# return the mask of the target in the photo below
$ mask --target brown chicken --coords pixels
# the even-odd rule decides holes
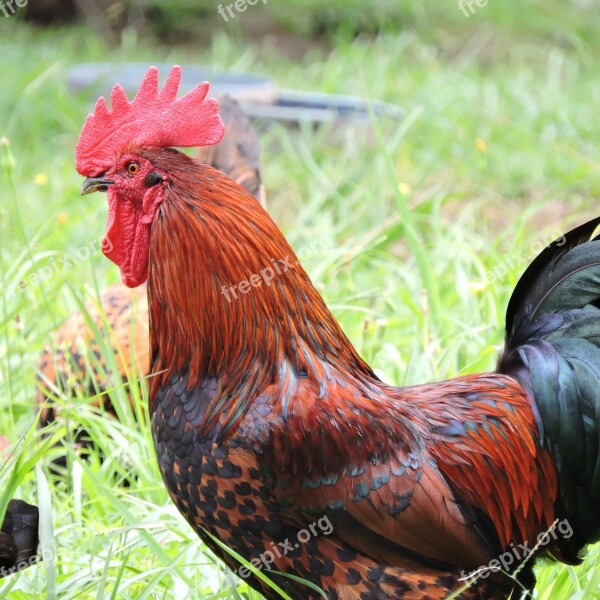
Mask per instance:
[[[46,345],[38,364],[38,389],[35,402],[41,407],[40,426],[44,426],[55,420],[59,409],[53,399],[60,395],[67,397],[77,394],[97,396],[96,402],[101,402],[105,410],[114,415],[110,399],[104,392],[111,387],[132,379],[133,372],[139,376],[149,374],[149,343],[147,295],[145,285],[132,290],[119,282],[102,290],[99,301],[88,301],[85,305],[85,312],[77,311],[53,334],[53,343]],[[199,160],[207,163],[226,174],[244,187],[266,207],[266,196],[260,173],[260,149],[256,133],[236,101],[228,96],[221,96],[219,100],[226,133],[216,146],[199,148],[196,155]],[[116,374],[105,363],[102,348],[108,346],[114,350]],[[85,431],[78,434],[79,441],[84,441]]]
[[[177,100],[180,69],[174,66],[164,87],[159,90],[157,69],[149,69],[133,102],[118,85],[112,91],[110,112],[103,97],[83,127],[76,151],[76,170],[85,177],[81,192],[107,191],[109,246],[104,253],[119,266],[123,282],[132,288],[148,281],[152,375],[149,396],[152,431],[160,470],[171,497],[190,524],[218,556],[270,599],[279,596],[261,577],[266,574],[294,599],[319,598],[318,586],[329,599],[441,599],[456,591],[462,599],[507,598],[518,585],[508,574],[525,556],[513,552],[549,538],[535,550],[575,564],[584,545],[600,538],[600,435],[600,239],[590,240],[600,218],[581,226],[542,252],[519,281],[507,310],[506,346],[496,371],[407,388],[384,385],[358,354],[323,301],[275,223],[246,190],[216,170],[173,148],[216,144],[224,131],[215,101],[205,99],[209,84],[203,84]],[[248,560],[255,570],[245,572],[221,543]],[[518,575],[529,589],[534,583],[531,560]]]

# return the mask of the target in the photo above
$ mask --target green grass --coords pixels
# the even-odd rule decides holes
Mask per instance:
[[[66,473],[57,477],[46,468],[55,451],[45,447],[70,435],[65,426],[54,427],[45,445],[35,429],[34,393],[36,360],[51,331],[103,286],[118,279],[117,269],[98,252],[107,211],[103,197],[79,197],[80,178],[73,168],[73,151],[81,124],[91,105],[88,97],[71,93],[65,85],[65,68],[83,60],[199,63],[272,75],[281,87],[354,94],[401,104],[406,113],[403,122],[381,122],[379,138],[366,127],[289,131],[279,126],[261,129],[265,181],[269,196],[269,208],[357,348],[385,379],[404,385],[492,368],[501,342],[504,313],[512,287],[536,250],[573,225],[598,214],[600,117],[595,109],[600,92],[598,13],[575,4],[549,0],[507,9],[492,1],[467,20],[454,3],[406,2],[401,17],[403,28],[371,38],[352,39],[343,28],[331,37],[329,51],[322,42],[293,58],[280,51],[277,37],[245,41],[242,20],[230,27],[218,22],[209,47],[164,47],[125,31],[118,46],[108,47],[84,29],[36,30],[13,18],[0,21],[3,79],[0,91],[0,134],[10,141],[0,145],[0,434],[9,438],[13,452],[0,468],[0,512],[12,493],[41,507],[47,561],[0,582],[1,598],[260,598],[214,562],[168,499],[156,467],[148,426],[136,427],[122,388],[110,394],[122,417],[119,423],[92,406],[89,398],[57,399],[68,422],[83,423],[108,460],[101,462],[96,451],[86,463],[71,452]],[[537,596],[544,599],[594,598],[600,585],[600,548],[593,547],[581,567],[540,566]],[[134,384],[135,411],[140,419],[146,397]]]

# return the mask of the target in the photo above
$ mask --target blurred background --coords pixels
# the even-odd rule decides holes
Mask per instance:
[[[47,551],[43,563],[0,581],[0,598],[260,598],[217,564],[177,514],[160,482],[147,428],[124,426],[96,410],[87,397],[63,400],[62,415],[69,421],[85,418],[105,457],[82,461],[73,453],[61,474],[48,472],[34,407],[38,356],[55,329],[107,284],[119,281],[118,271],[99,251],[107,212],[103,196],[79,196],[81,179],[74,169],[74,149],[80,128],[98,93],[106,93],[128,64],[177,64],[208,67],[217,79],[223,72],[263,76],[249,88],[255,110],[269,210],[361,354],[383,378],[404,385],[492,368],[500,345],[507,301],[518,278],[538,250],[573,226],[599,214],[600,2],[593,0],[456,1],[264,0],[231,2],[132,0],[0,0],[0,468],[0,489],[40,506]],[[600,587],[600,551],[594,547],[582,567],[540,566],[537,598],[593,598]],[[273,111],[279,99],[304,91],[290,111]],[[343,113],[319,110],[328,102],[353,108]],[[68,439],[68,427],[54,427],[53,441]],[[110,63],[98,80],[93,64]]]

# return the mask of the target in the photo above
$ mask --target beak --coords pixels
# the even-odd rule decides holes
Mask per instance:
[[[97,177],[93,178],[89,177],[84,180],[81,186],[80,191],[81,195],[86,195],[96,191],[106,192],[109,186],[114,184],[114,181],[109,180],[102,177]]]

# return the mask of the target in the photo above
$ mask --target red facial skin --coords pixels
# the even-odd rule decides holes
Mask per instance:
[[[155,169],[148,160],[132,153],[125,153],[119,160],[117,165],[109,168],[101,177],[114,183],[108,187],[107,196],[109,210],[105,237],[102,245],[103,253],[120,268],[122,282],[129,287],[137,287],[146,281],[148,273],[149,249],[151,227],[155,214],[164,198],[165,185],[169,176],[159,169]],[[157,173],[163,180],[150,185],[146,179],[150,173]]]

